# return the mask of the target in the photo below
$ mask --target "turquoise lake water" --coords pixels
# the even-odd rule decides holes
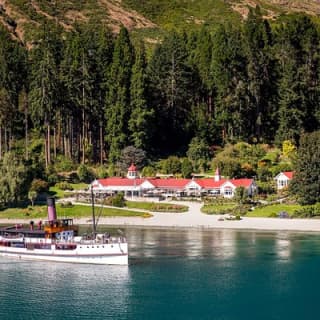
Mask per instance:
[[[314,234],[279,232],[250,232],[223,230],[209,231],[186,230],[177,231],[125,229],[130,246],[129,267],[81,265],[18,260],[0,257],[0,319],[32,319],[138,319],[206,319],[231,320],[254,319],[258,320],[287,319],[317,319],[319,315],[320,275],[320,235]]]

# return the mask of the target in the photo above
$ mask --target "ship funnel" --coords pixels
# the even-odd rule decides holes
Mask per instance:
[[[57,219],[57,217],[55,205],[55,198],[51,197],[47,198],[48,215],[48,221],[53,221]]]

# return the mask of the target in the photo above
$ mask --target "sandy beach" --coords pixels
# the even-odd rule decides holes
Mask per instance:
[[[98,219],[98,225],[111,226],[131,227],[154,228],[188,228],[211,229],[232,229],[255,230],[295,231],[312,232],[320,232],[320,219],[291,219],[269,218],[260,218],[242,217],[240,221],[230,221],[228,220],[220,221],[221,215],[209,215],[203,214],[200,210],[202,204],[189,202],[191,203],[184,203],[189,206],[189,211],[182,213],[168,213],[152,212],[153,216],[149,218],[135,217],[102,217]],[[0,224],[10,225],[16,223],[28,223],[29,220],[0,219]],[[91,224],[91,218],[81,218],[79,219],[74,219],[74,223],[82,225]]]

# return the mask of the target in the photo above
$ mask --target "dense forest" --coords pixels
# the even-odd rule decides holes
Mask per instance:
[[[75,26],[74,30],[66,33],[58,26],[44,26],[42,33],[29,50],[16,41],[12,40],[5,29],[0,29],[0,160],[9,161],[7,154],[15,154],[31,166],[42,164],[42,169],[50,170],[51,165],[63,159],[79,164],[117,164],[124,149],[129,146],[143,151],[149,159],[165,158],[171,155],[185,156],[193,145],[202,146],[212,154],[217,147],[242,141],[252,144],[263,143],[281,145],[286,140],[297,146],[301,134],[320,130],[320,35],[318,26],[306,15],[300,14],[290,15],[271,24],[264,20],[259,7],[250,10],[248,17],[241,27],[228,24],[217,25],[213,30],[204,24],[200,31],[179,32],[173,31],[167,33],[163,40],[151,47],[139,41],[131,41],[129,32],[123,27],[116,36],[106,27],[92,23]]]

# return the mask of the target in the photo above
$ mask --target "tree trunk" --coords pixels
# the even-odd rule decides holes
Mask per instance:
[[[103,150],[104,148],[103,149],[104,144],[103,137],[103,130],[102,123],[100,123],[100,165],[103,165]]]
[[[24,111],[25,115],[24,113],[25,119],[24,118],[25,125],[25,159],[28,159],[29,155],[28,154],[28,103],[29,102],[25,101],[24,105],[24,109],[25,113]]]
[[[0,161],[2,158],[2,126],[0,126]]]
[[[47,152],[48,160],[48,165],[52,164],[51,163],[51,140],[50,129],[50,125],[48,122],[47,129],[47,142],[48,144],[47,148],[48,154]]]

